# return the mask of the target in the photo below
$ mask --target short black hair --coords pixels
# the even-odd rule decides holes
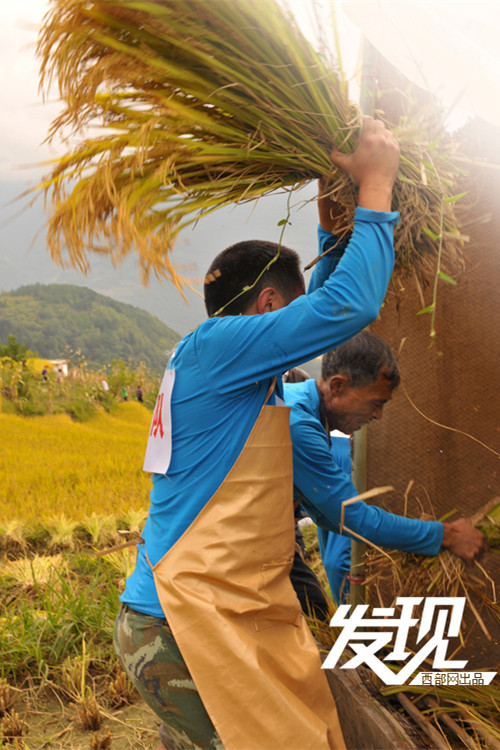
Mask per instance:
[[[209,317],[219,312],[223,315],[237,315],[245,312],[255,301],[263,288],[271,285],[289,302],[299,290],[304,289],[304,281],[300,266],[299,254],[289,248],[268,241],[250,240],[236,243],[218,254],[212,263],[205,278],[204,289],[205,306]]]
[[[323,356],[322,361],[321,377],[325,380],[336,374],[346,375],[352,387],[364,386],[377,381],[380,371],[395,389],[400,384],[400,376],[396,356],[392,349],[382,338],[368,331],[364,331]]]

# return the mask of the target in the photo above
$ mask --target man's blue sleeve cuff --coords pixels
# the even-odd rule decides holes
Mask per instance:
[[[441,547],[444,533],[444,527],[442,523],[437,521],[435,522],[431,522],[434,527],[434,537],[430,545],[432,550],[426,554],[437,555]]]
[[[387,212],[383,211],[376,211],[358,206],[355,208],[354,221],[360,221],[374,223],[391,223],[396,226],[399,222],[400,214],[396,211]]]

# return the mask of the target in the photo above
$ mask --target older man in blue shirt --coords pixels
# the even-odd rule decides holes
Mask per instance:
[[[351,478],[350,462],[339,456],[329,434],[334,430],[350,435],[371,420],[381,418],[385,406],[399,382],[399,372],[395,354],[383,340],[371,333],[365,331],[323,356],[321,378],[285,385],[285,403],[291,407],[290,422],[293,447],[294,499],[317,524],[320,549],[334,600],[338,603],[344,599],[349,587],[346,581],[350,559],[350,530],[379,546],[427,555],[436,555],[441,547],[446,547],[470,564],[485,551],[487,545],[483,536],[465,517],[449,523],[426,521],[399,516],[359,501],[346,506],[344,516],[345,528],[343,537],[339,535],[343,502],[358,495]],[[320,224],[318,228],[320,254],[333,247],[323,259],[323,265],[314,272],[308,291],[313,293],[341,259],[347,243],[332,234],[342,222],[341,207],[324,195],[319,201]],[[303,585],[299,571],[292,570],[291,577],[300,599],[304,598]],[[316,586],[312,585],[311,598],[318,596]],[[316,615],[322,611],[315,606]]]

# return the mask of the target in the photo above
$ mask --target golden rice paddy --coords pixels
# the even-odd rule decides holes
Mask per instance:
[[[113,415],[102,413],[86,423],[73,422],[67,415],[24,418],[16,415],[0,414],[0,429],[2,436],[2,449],[0,457],[0,516],[2,524],[15,520],[31,525],[45,519],[63,516],[80,521],[94,514],[119,516],[133,509],[147,509],[150,479],[142,470],[143,457],[152,414],[140,404],[125,403],[119,405]]]

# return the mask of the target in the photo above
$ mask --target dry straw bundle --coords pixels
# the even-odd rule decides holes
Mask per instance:
[[[436,557],[427,557],[409,553],[394,551],[387,553],[371,546],[368,550],[367,561],[367,585],[372,606],[390,606],[398,596],[435,596],[456,597],[465,596],[472,616],[470,622],[463,626],[463,636],[466,640],[471,626],[479,629],[487,640],[494,643],[500,620],[500,607],[495,582],[481,563],[476,560],[472,568],[468,569],[462,560],[447,550],[442,550]],[[499,498],[494,498],[471,517],[472,524],[480,528],[487,538],[490,551],[497,552],[500,545],[500,507]],[[435,520],[425,516],[424,520]]]
[[[349,208],[355,204],[355,191],[345,174],[333,170],[328,154],[333,144],[346,151],[354,147],[360,123],[359,111],[348,101],[342,75],[325,48],[317,52],[299,30],[292,16],[275,1],[265,0],[54,0],[41,28],[38,47],[42,87],[47,88],[56,79],[65,107],[52,124],[49,138],[78,133],[83,139],[55,164],[41,187],[51,208],[48,229],[48,242],[53,258],[86,270],[90,251],[108,253],[115,262],[135,249],[145,281],[152,271],[181,285],[168,255],[179,229],[221,206],[250,200],[278,189],[290,189],[329,172],[334,195]],[[402,213],[401,229],[396,240],[397,271],[420,270],[439,254],[452,260],[460,250],[461,240],[454,214],[457,170],[452,164],[457,145],[437,126],[434,114],[430,130],[420,114],[397,128],[402,157],[393,207]],[[102,127],[83,136],[86,127]]]
[[[467,596],[467,617],[463,623],[459,648],[455,651],[455,641],[446,658],[470,659],[474,655],[476,663],[486,654],[481,669],[497,669],[494,652],[498,640],[496,636],[500,614],[494,583],[480,564],[467,573],[463,561],[446,551],[433,558],[392,551],[388,553],[372,546],[368,553],[368,598],[372,606],[393,606],[397,596]],[[497,750],[500,746],[500,688],[497,681],[486,686],[451,684],[443,686],[409,685],[385,686],[371,670],[362,668],[360,674],[362,681],[386,696],[394,696],[422,733],[422,747],[430,745],[437,750],[466,746],[471,750]],[[479,511],[473,519],[487,536],[492,551],[499,551],[500,505],[497,498]],[[333,646],[340,632],[312,615],[308,620],[312,632],[325,654]],[[313,566],[322,583],[327,581],[320,560],[315,527],[305,527],[306,547],[313,558]],[[431,670],[430,662],[426,660],[419,671]],[[330,599],[330,618],[337,608]],[[343,657],[351,658],[354,654],[347,649]],[[407,645],[411,653],[415,644],[410,641]],[[476,653],[478,644],[483,647],[481,653]],[[478,670],[477,666],[469,669],[472,673]],[[385,656],[392,648],[388,644]]]

